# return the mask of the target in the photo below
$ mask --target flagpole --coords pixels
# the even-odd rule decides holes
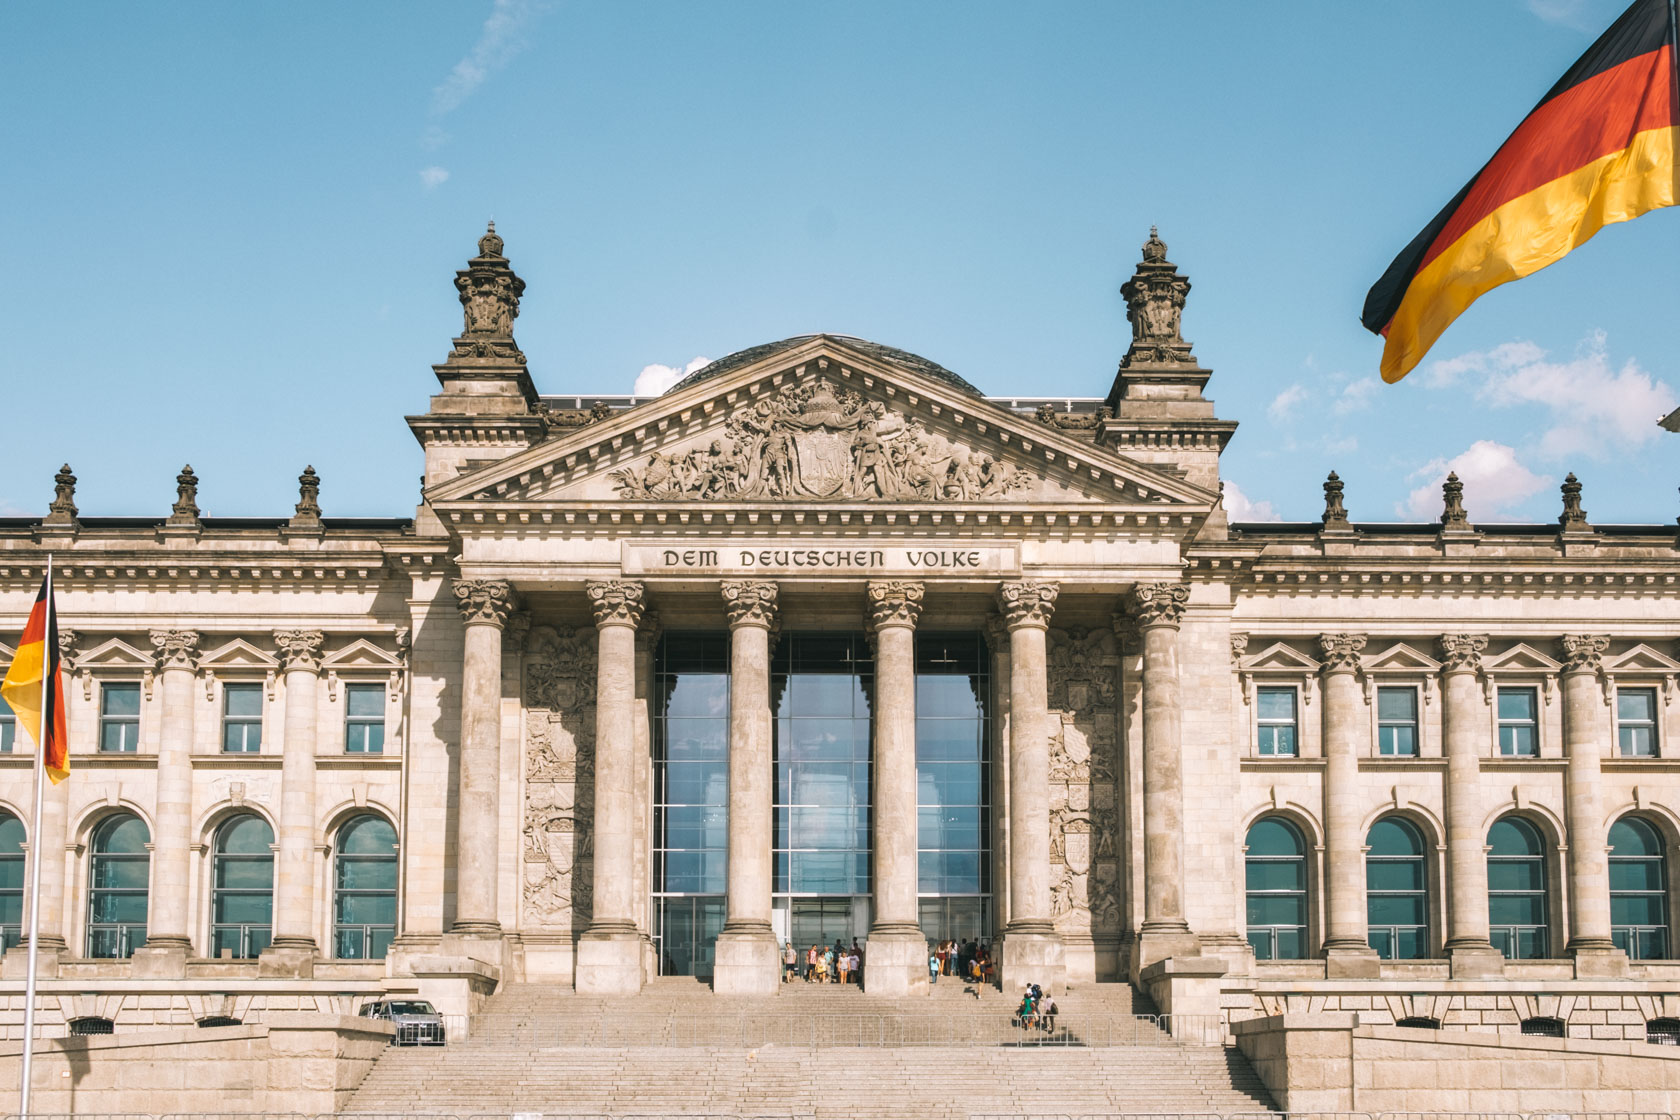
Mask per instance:
[[[20,1116],[27,1118],[30,1113],[31,1083],[37,979],[39,904],[42,856],[41,823],[46,777],[44,761],[45,749],[56,714],[51,707],[52,691],[57,666],[52,655],[55,646],[56,620],[54,613],[52,578],[52,556],[49,552],[47,564],[43,643],[42,693],[34,770],[33,818],[29,837],[30,889],[25,1018],[21,1067]]]

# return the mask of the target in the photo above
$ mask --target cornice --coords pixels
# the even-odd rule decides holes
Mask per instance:
[[[1407,596],[1478,596],[1493,592],[1505,596],[1554,597],[1560,594],[1671,597],[1680,582],[1680,557],[1670,561],[1635,558],[1613,561],[1600,556],[1589,562],[1559,558],[1551,562],[1503,561],[1492,558],[1480,563],[1457,560],[1398,558],[1349,560],[1345,558],[1279,563],[1257,560],[1237,584],[1241,591],[1255,595],[1344,594]]]

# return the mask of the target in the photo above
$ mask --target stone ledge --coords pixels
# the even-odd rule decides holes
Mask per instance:
[[[1460,1030],[1427,1031],[1389,1026],[1365,1026],[1355,1023],[1352,1027],[1352,1037],[1404,1042],[1410,1044],[1439,1044],[1544,1053],[1594,1054],[1627,1056],[1680,1063],[1680,1048],[1661,1046],[1635,1041],[1575,1038],[1554,1038],[1504,1033],[1497,1034]],[[1330,1016],[1296,1015],[1279,1018],[1306,1020],[1322,1019]],[[1311,1029],[1312,1024],[1302,1023],[1298,1029]],[[1357,1019],[1357,1013],[1340,1013]],[[1292,1025],[1285,1023],[1283,1030],[1291,1029]]]
[[[279,1012],[266,1017],[263,1023],[224,1027],[164,1027],[120,1032],[113,1034],[37,1039],[35,1054],[79,1052],[106,1052],[188,1042],[221,1042],[266,1038],[273,1032],[328,1032],[388,1040],[396,1032],[393,1024],[361,1017],[308,1012]],[[22,1045],[20,1041],[0,1042],[0,1059],[21,1056]]]

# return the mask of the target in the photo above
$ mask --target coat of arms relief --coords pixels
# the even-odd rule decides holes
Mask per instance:
[[[1117,936],[1121,922],[1120,891],[1118,781],[1118,747],[1115,733],[1118,659],[1112,630],[1054,629],[1049,632],[1048,667],[1051,731],[1051,904],[1054,923],[1064,933]]]
[[[825,499],[970,500],[1001,497],[1037,484],[1041,480],[992,455],[962,447],[925,428],[921,422],[821,379],[772,399],[763,399],[729,416],[722,436],[692,450],[652,454],[646,461],[612,472],[610,477],[621,497],[640,499]]]
[[[587,927],[591,912],[594,730],[595,632],[593,626],[574,631],[538,625],[530,631],[525,662],[525,794],[522,827],[523,928],[566,933]]]

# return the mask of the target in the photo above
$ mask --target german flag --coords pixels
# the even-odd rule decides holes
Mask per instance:
[[[1362,324],[1386,339],[1380,370],[1390,384],[1410,373],[1445,329],[1480,295],[1553,264],[1608,224],[1625,221],[1676,202],[1676,131],[1680,116],[1671,0],[1636,0],[1546,95],[1481,170],[1393,262],[1367,295]]]
[[[65,705],[57,627],[57,614],[53,598],[50,570],[41,587],[11,665],[0,687],[0,694],[12,708],[19,724],[28,731],[33,741],[42,748],[44,769],[55,785],[69,776]],[[43,741],[43,726],[48,729]]]

